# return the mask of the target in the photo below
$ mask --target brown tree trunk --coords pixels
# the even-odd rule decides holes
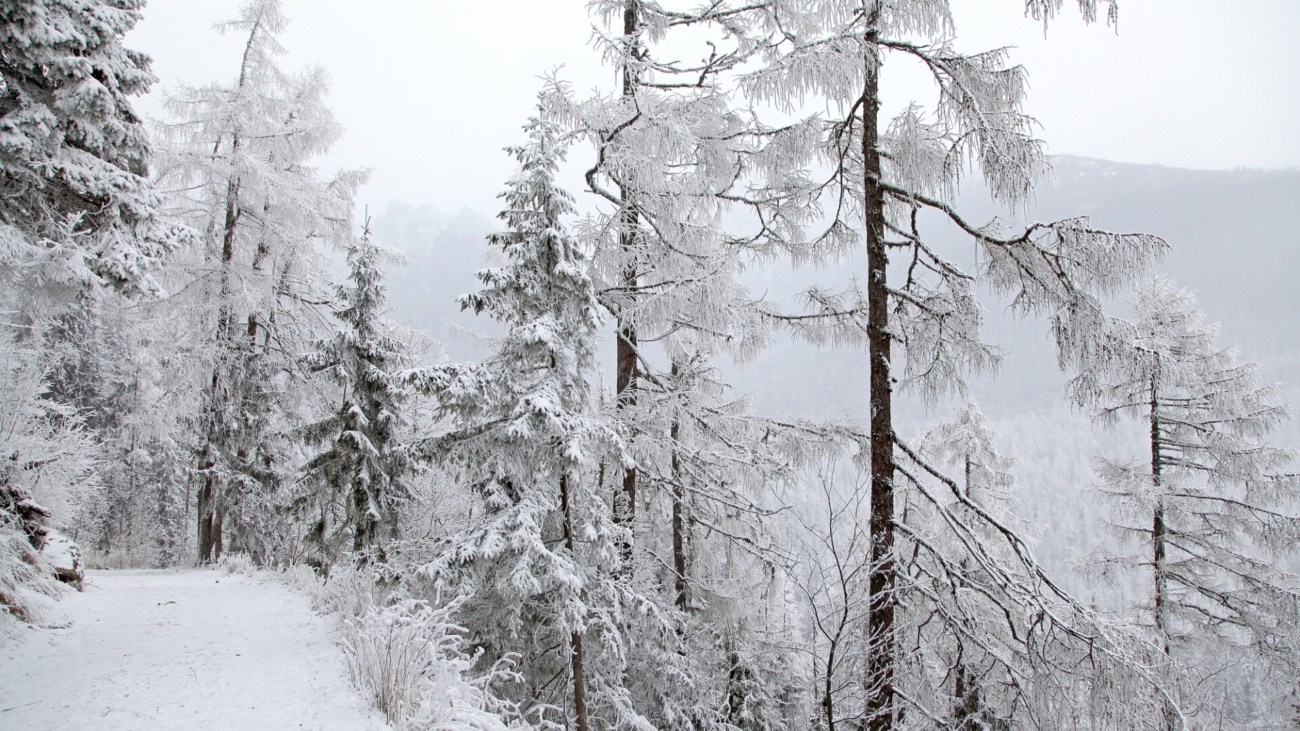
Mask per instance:
[[[878,149],[879,81],[880,56],[875,43],[878,37],[879,3],[873,5],[866,34],[865,82],[862,103],[862,139],[864,202],[867,256],[868,344],[870,392],[871,495],[870,500],[871,564],[869,578],[868,627],[869,641],[866,682],[867,693],[864,726],[867,731],[888,731],[894,727],[895,703],[893,690],[895,658],[894,627],[896,568],[894,562],[894,447],[892,425],[892,390],[890,366],[890,337],[888,331],[887,253],[884,235],[884,194],[880,185],[881,161]]]
[[[618,332],[616,351],[616,396],[618,409],[630,409],[636,405],[637,335],[630,310],[634,309],[638,274],[635,264],[629,260],[623,272],[623,286],[627,290],[622,312],[616,313]],[[614,520],[625,526],[629,532],[634,530],[636,506],[637,476],[635,467],[626,467],[623,474],[621,498],[615,498]],[[626,187],[620,183],[622,230],[620,237],[621,248],[626,255],[635,254],[635,232],[639,219]],[[639,26],[639,0],[626,0],[624,10],[624,35],[630,48]],[[634,68],[628,62],[623,69],[623,97],[628,98],[635,97],[638,80]],[[624,571],[630,571],[633,541],[629,539],[620,547]]]
[[[680,466],[677,443],[680,433],[680,423],[674,418],[670,432],[671,442],[673,446],[672,463],[673,484],[672,489],[672,510],[671,519],[673,562],[675,577],[675,598],[677,607],[684,612],[688,607],[687,561],[686,557],[685,492]],[[674,363],[673,368],[674,377],[679,374],[679,367]]]
[[[1167,657],[1171,654],[1166,625],[1167,585],[1166,558],[1167,554],[1167,538],[1166,511],[1164,501],[1160,494],[1162,483],[1162,466],[1160,424],[1158,415],[1159,395],[1158,391],[1159,361],[1157,357],[1150,385],[1150,434],[1152,485],[1156,498],[1153,514],[1152,532],[1154,588],[1154,623],[1161,649]],[[1168,731],[1175,731],[1181,726],[1176,708],[1166,702],[1165,713],[1165,726]]]
[[[369,509],[370,505],[369,495],[363,490],[355,488],[352,495],[353,511],[356,516],[353,539],[353,553],[364,562],[368,562],[370,549],[377,545],[378,531],[378,522]]]
[[[212,559],[214,562],[219,560],[223,552],[223,510],[218,506],[213,512],[211,533],[212,537]]]
[[[215,465],[215,458],[213,454],[213,447],[210,442],[200,456],[199,469],[203,483],[198,492],[197,499],[198,531],[198,546],[200,563],[208,563],[214,560],[213,555],[213,543],[212,524],[214,515],[215,479],[211,472]]]
[[[238,203],[240,182],[236,177],[228,181],[221,255],[221,278],[217,337],[218,361],[214,366],[209,397],[209,417],[207,441],[198,464],[204,482],[198,494],[199,545],[198,550],[200,563],[209,563],[220,559],[222,540],[222,523],[216,512],[217,492],[220,488],[219,482],[212,472],[218,463],[218,451],[225,432],[226,405],[229,386],[223,379],[233,345],[235,316],[230,301],[232,293],[231,274],[238,224],[242,211]],[[232,144],[234,150],[238,149],[239,141],[237,137]]]

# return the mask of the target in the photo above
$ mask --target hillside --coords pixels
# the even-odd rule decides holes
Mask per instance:
[[[1222,323],[1221,346],[1238,345],[1244,360],[1260,362],[1264,382],[1281,382],[1286,401],[1300,404],[1300,171],[1207,171],[1125,164],[1065,156],[1054,158],[1054,178],[1040,187],[1036,202],[1019,218],[1042,221],[1086,215],[1101,229],[1158,233],[1172,248],[1160,269],[1195,291],[1209,321]],[[1109,454],[1141,451],[1141,435],[1134,431],[1102,432],[1064,402],[1065,375],[1058,370],[1045,321],[1022,321],[1000,304],[989,304],[985,337],[1007,353],[997,378],[972,379],[972,391],[1003,437],[1003,452],[1017,457],[1021,515],[1037,522],[1054,539],[1039,546],[1041,557],[1058,572],[1066,572],[1071,558],[1104,537],[1097,500],[1080,491],[1091,482],[1090,458],[1103,444]],[[452,217],[432,208],[395,204],[374,221],[377,240],[407,252],[411,265],[392,272],[389,279],[395,319],[426,328],[453,360],[477,357],[485,350],[455,328],[486,329],[487,321],[458,312],[455,297],[476,287],[472,272],[486,265],[483,234],[493,227],[488,218],[464,210]],[[816,417],[866,419],[865,358],[856,350],[822,350],[779,338],[777,344],[756,362],[738,370],[726,364],[738,394],[751,394],[758,412]],[[861,269],[855,257],[829,270],[792,270],[783,264],[755,270],[746,275],[754,293],[793,308],[792,295],[808,283],[845,284]],[[930,408],[904,396],[896,416],[908,437],[948,412],[946,404]],[[968,186],[957,207],[980,225],[999,213],[982,188]],[[932,217],[922,222],[958,262],[970,248],[954,228]],[[1300,448],[1300,427],[1293,420],[1276,438],[1282,444]],[[1115,315],[1128,314],[1121,297],[1112,304]],[[1072,580],[1076,589],[1089,594],[1095,587]]]

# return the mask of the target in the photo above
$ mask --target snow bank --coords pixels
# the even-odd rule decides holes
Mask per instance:
[[[0,521],[0,637],[15,635],[20,622],[41,626],[57,624],[65,620],[55,602],[62,594],[62,589],[54,580],[54,573],[39,552],[32,546],[24,532]]]
[[[60,580],[75,587],[80,591],[83,587],[84,575],[82,566],[81,553],[79,546],[69,538],[55,529],[47,529],[41,548],[41,553],[56,577]]]

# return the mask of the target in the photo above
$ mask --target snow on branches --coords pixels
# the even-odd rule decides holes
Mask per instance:
[[[37,286],[50,283],[76,287],[99,283],[133,294],[158,292],[150,274],[167,254],[190,239],[187,230],[162,221],[158,214],[160,200],[147,180],[150,151],[145,127],[132,109],[130,97],[144,94],[155,80],[146,55],[123,47],[120,39],[138,23],[143,0],[24,0],[6,3],[0,14],[0,44],[4,49],[4,63],[0,65],[0,261],[8,276],[24,277]]]

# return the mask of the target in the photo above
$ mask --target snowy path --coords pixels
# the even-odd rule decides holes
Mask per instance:
[[[326,621],[311,612],[308,600],[275,582],[212,570],[90,572],[85,592],[66,597],[61,604],[72,623],[67,628],[31,630],[0,648],[0,730],[193,731],[366,731],[386,729],[381,713],[370,709],[349,682],[341,650],[334,645]]]

